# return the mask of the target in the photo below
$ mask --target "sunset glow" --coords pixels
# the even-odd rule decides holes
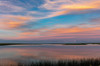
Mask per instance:
[[[0,0],[0,42],[39,42],[43,43],[56,42],[62,42],[66,43],[73,42],[100,42],[100,5],[100,0]]]

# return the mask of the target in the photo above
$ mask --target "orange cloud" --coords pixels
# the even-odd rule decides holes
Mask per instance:
[[[74,3],[67,5],[61,5],[61,9],[73,9],[71,10],[75,9],[76,11],[76,9],[80,10],[93,9],[100,9],[99,5],[100,7],[100,1],[94,1],[96,0],[89,1],[85,1],[81,2],[81,0],[80,1],[79,3]]]
[[[35,32],[24,32],[19,34],[25,36],[30,36],[35,35],[35,36],[39,34]]]
[[[26,25],[26,22],[30,20],[31,18],[32,17],[22,16],[9,15],[2,15],[2,17],[1,15],[2,19],[0,19],[0,29],[12,29],[17,28],[21,26]]]
[[[3,18],[4,16],[7,20],[7,18],[15,20],[24,21],[31,19],[33,17],[26,16],[14,15],[2,15]]]
[[[84,13],[80,11],[84,11],[87,13],[88,12],[90,11],[86,11],[84,10],[88,10],[92,11],[90,10],[95,10],[100,9],[99,5],[100,7],[100,1],[92,0],[86,0],[88,1],[84,0],[85,1],[81,0],[76,1],[68,0],[69,1],[64,0],[60,1],[62,0],[57,0],[49,1],[51,0],[46,0],[45,5],[44,3],[41,7],[46,9],[49,10],[55,11],[53,12],[49,15],[47,16],[49,17],[53,17],[62,15],[71,13],[75,12],[79,12]]]
[[[13,28],[20,27],[18,26],[25,25],[21,22],[12,21],[7,23],[8,27]]]
[[[81,10],[92,9],[97,7],[93,6],[85,5],[78,4],[80,5],[76,4],[74,5],[63,5],[62,4],[61,9],[73,9],[77,10],[75,9]]]
[[[55,33],[75,33],[82,32],[91,31],[100,30],[100,27],[90,28],[82,28],[78,27],[74,27],[72,28],[59,28],[51,30],[48,32]]]
[[[44,30],[45,29],[41,29],[37,31],[29,32],[24,32],[19,34],[19,37],[16,37],[16,39],[20,39],[27,40],[25,39],[30,40],[34,39],[37,40],[42,40],[55,39],[65,39],[76,38],[74,37],[78,36],[86,38],[84,37],[89,36],[93,38],[94,35],[99,35],[99,34],[94,33],[99,31],[97,30],[100,30],[100,27],[96,27],[92,28],[94,27],[86,28],[77,27],[73,27],[71,28],[59,28],[55,29],[47,30],[44,32],[40,32]],[[64,37],[64,35],[65,35],[65,36]],[[95,36],[95,37],[96,37],[97,36]],[[98,36],[98,37],[99,37],[100,36]]]
[[[72,26],[68,27],[59,27],[55,28],[57,27],[49,28],[43,28],[35,30],[29,30],[26,32],[17,32],[16,36],[17,35],[16,37],[6,38],[4,39],[11,39],[16,40],[20,39],[27,40],[33,40],[31,39],[37,40],[41,40],[56,39],[68,39],[75,38],[77,36],[84,37],[88,36],[93,38],[94,36],[94,35],[98,35],[100,35],[96,33],[100,33],[98,31],[100,30],[100,26],[88,25],[82,24],[84,25],[80,25],[76,27],[70,27]],[[7,26],[6,30],[9,26],[9,29],[19,27],[21,25],[23,25],[23,21],[22,23],[20,22],[7,22],[9,23],[5,24]],[[93,34],[90,34],[91,33]],[[96,37],[98,36],[95,36]]]

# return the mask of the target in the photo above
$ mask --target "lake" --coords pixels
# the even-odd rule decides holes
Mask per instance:
[[[69,45],[53,44],[44,44],[42,45],[14,45],[4,46],[0,46],[0,62],[1,66],[3,64],[16,64],[16,62],[28,62],[42,60],[65,60],[68,59],[66,60],[70,59],[68,60],[78,59],[76,60],[81,59],[82,59],[86,58],[84,59],[93,58],[100,58],[100,45]]]

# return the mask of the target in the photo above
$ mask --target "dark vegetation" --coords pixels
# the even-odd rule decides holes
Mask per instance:
[[[13,43],[0,43],[0,46],[9,45],[13,45]],[[16,43],[14,43],[14,45],[19,45]]]
[[[66,43],[62,45],[82,45],[93,44],[93,45],[96,44],[100,45],[100,43]]]
[[[0,46],[13,45],[38,45],[47,44],[47,43],[0,43]],[[52,45],[56,44],[69,45],[83,45],[92,44],[96,44],[100,45],[100,43],[49,43],[48,44],[52,44]]]
[[[100,59],[89,59],[85,60],[87,59],[84,59],[80,60],[67,60],[53,61],[45,61],[31,62],[26,64],[24,63],[18,63],[18,66],[100,66]],[[12,64],[12,66],[13,66],[13,65]]]
[[[0,43],[0,46],[4,46],[11,45],[42,45],[40,44],[32,44],[28,43],[30,44],[26,43]]]
[[[87,43],[65,43],[67,44],[62,44],[65,45],[87,45]]]

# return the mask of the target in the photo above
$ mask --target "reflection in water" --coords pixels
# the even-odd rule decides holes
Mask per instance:
[[[90,46],[83,45],[85,46],[74,46],[58,45],[34,45],[36,46],[32,45],[31,46],[29,45],[25,46],[4,46],[0,47],[0,60],[1,58],[0,62],[1,60],[0,64],[4,64],[5,63],[1,61],[5,61],[7,65],[8,63],[11,64],[15,64],[16,66],[16,62],[23,61],[23,62],[28,61],[44,60],[48,59],[51,60],[55,60],[64,59],[62,60],[67,59],[75,59],[90,58],[99,58],[100,56],[100,46],[98,45],[94,46],[88,45]]]
[[[13,60],[9,59],[1,59],[0,62],[0,66],[9,66],[13,65],[14,66],[18,66],[17,62]]]

